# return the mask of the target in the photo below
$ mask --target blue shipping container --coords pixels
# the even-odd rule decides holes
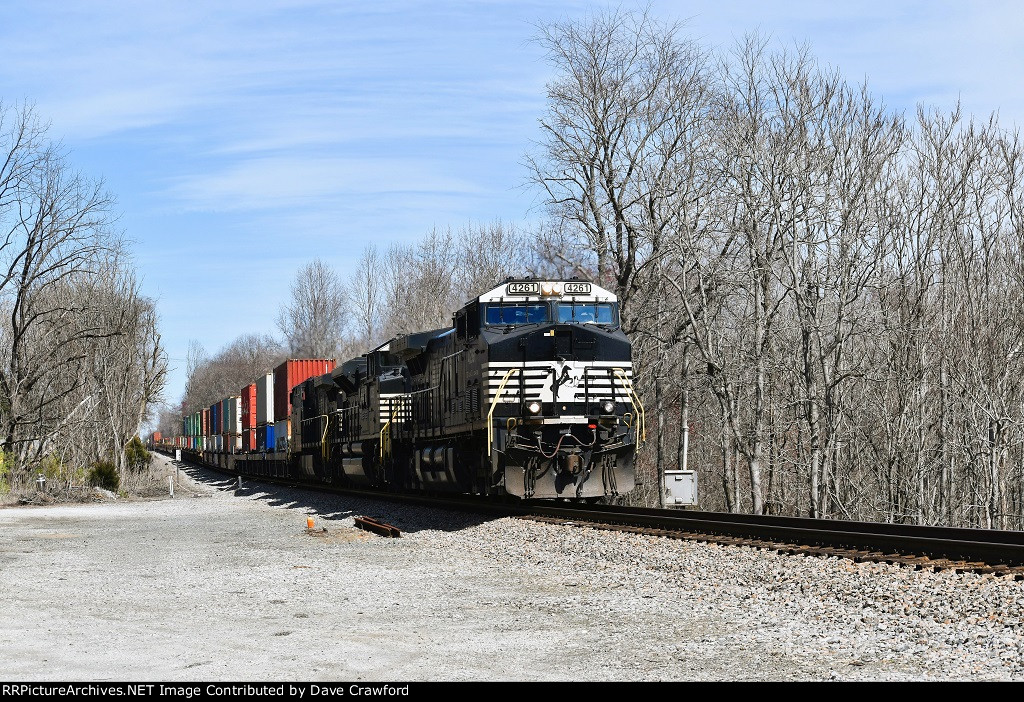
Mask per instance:
[[[275,433],[273,425],[264,425],[266,426],[257,427],[256,434],[257,451],[264,452],[275,452]]]

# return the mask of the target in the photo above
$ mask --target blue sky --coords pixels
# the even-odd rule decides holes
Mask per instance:
[[[610,3],[510,1],[442,2],[275,0],[184,2],[6,0],[0,30],[0,100],[8,104],[30,99],[82,171],[105,180],[118,201],[119,224],[133,241],[146,292],[159,300],[164,339],[173,360],[168,399],[176,400],[184,389],[184,356],[190,338],[214,352],[242,333],[269,330],[297,267],[317,256],[348,272],[366,245],[414,240],[430,229],[499,219],[515,225],[536,217],[536,193],[525,186],[524,154],[536,137],[549,70],[535,42],[536,23],[584,15]],[[748,31],[761,30],[782,43],[808,42],[821,62],[838,68],[852,81],[865,79],[892,109],[912,111],[918,101],[949,109],[959,98],[967,111],[982,115],[999,109],[1004,126],[1023,123],[1024,5],[1017,2],[848,2],[653,0],[650,11],[665,19],[686,20],[690,35],[709,46],[726,48]]]

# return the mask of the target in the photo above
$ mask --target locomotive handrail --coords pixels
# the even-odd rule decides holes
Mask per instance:
[[[389,419],[382,428],[380,434],[380,457],[383,461],[385,453],[385,433],[392,423],[399,409],[395,409]],[[390,433],[388,433],[388,452],[390,455]]]
[[[312,422],[326,419],[321,440],[321,452],[324,459],[328,459],[328,446],[326,442],[326,437],[330,422],[330,414],[321,414],[316,416],[307,418],[301,420],[299,428],[300,436],[300,448],[304,448],[304,443],[301,439],[304,426]]]
[[[520,371],[520,368],[510,368],[504,376],[492,401],[487,417],[488,449],[488,456],[492,454],[493,434],[493,413],[508,381],[512,374]]]
[[[645,411],[643,406],[634,390],[633,385],[626,375],[624,370],[620,368],[613,368],[613,372],[620,376],[623,382],[623,386],[632,398],[633,402],[639,413],[639,421],[640,437],[641,441],[646,441],[646,432]]]
[[[321,440],[321,446],[322,458],[326,461],[329,457],[329,445],[326,439],[330,424],[330,414],[324,414],[319,416],[326,419]]]

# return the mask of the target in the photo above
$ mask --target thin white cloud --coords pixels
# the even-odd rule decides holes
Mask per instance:
[[[469,196],[481,192],[480,187],[472,182],[443,174],[430,165],[397,158],[364,159],[348,158],[300,158],[277,156],[241,160],[214,173],[189,177],[171,186],[167,193],[179,200],[186,209],[221,211],[304,207],[324,199],[330,200],[369,195],[394,195],[399,193],[462,194]]]

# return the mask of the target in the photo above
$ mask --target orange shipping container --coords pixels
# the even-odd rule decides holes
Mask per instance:
[[[277,420],[290,418],[291,410],[291,390],[297,385],[312,377],[318,376],[331,372],[335,367],[335,361],[331,359],[292,359],[282,363],[274,371],[274,415]]]

